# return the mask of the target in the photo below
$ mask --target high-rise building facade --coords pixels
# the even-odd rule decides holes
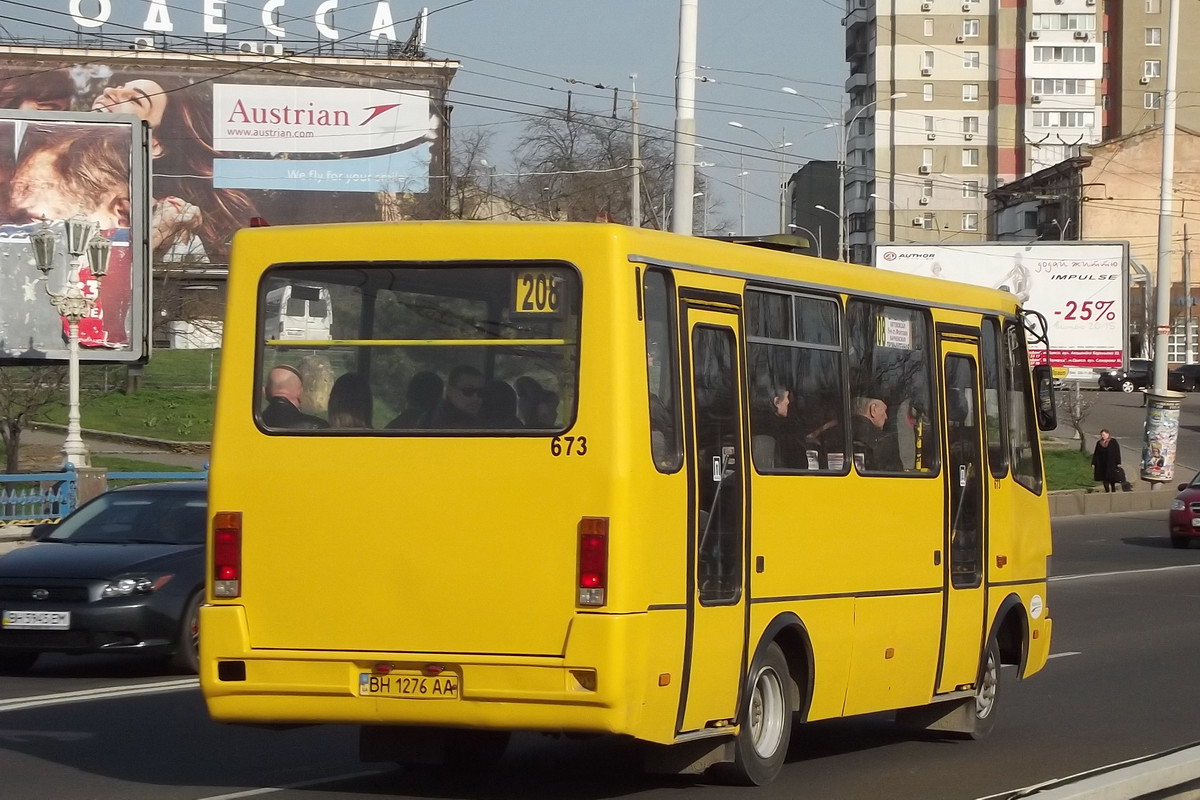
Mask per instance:
[[[972,241],[1002,236],[985,194],[1007,183],[1079,155],[1081,147],[1160,123],[1164,87],[1169,0],[847,0],[846,30],[849,109],[845,117],[846,211],[850,260],[869,263],[874,242]],[[1200,48],[1188,47],[1188,32],[1200,29],[1200,3],[1181,1],[1178,125],[1200,127]]]

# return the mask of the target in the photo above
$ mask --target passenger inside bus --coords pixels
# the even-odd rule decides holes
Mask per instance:
[[[517,429],[525,427],[517,416],[518,398],[517,393],[512,386],[502,380],[493,380],[484,386],[481,394],[482,398],[482,405],[478,416],[486,428]]]
[[[518,415],[528,427],[534,427],[534,420],[537,406],[542,396],[546,391],[536,379],[526,375],[516,379],[515,386],[518,399]]]
[[[303,392],[303,383],[299,371],[289,365],[280,365],[269,371],[265,391],[268,403],[262,413],[263,423],[272,428],[305,429],[321,429],[329,427],[328,423],[316,417],[303,413],[300,409]]]
[[[329,424],[331,428],[354,428],[358,429],[371,428],[373,402],[370,387],[365,377],[359,373],[347,373],[340,376],[334,383],[329,395],[328,408]]]
[[[894,430],[884,430],[888,419],[888,408],[886,403],[878,398],[860,396],[855,398],[852,405],[851,431],[853,442],[853,451],[856,463],[860,469],[870,471],[899,471],[903,469],[899,453],[899,446]]]
[[[430,415],[425,427],[438,429],[447,428],[478,428],[482,424],[479,415],[483,404],[482,391],[484,385],[482,373],[473,366],[460,364],[451,370],[447,383],[444,397]]]
[[[443,394],[444,384],[440,376],[432,371],[422,371],[414,375],[407,388],[405,409],[385,426],[389,429],[410,429],[419,427],[437,406]]]

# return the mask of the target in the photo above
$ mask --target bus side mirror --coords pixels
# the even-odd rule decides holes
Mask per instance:
[[[1039,429],[1043,431],[1053,431],[1057,426],[1057,419],[1052,368],[1048,365],[1038,365],[1033,368],[1033,375],[1037,416]]]

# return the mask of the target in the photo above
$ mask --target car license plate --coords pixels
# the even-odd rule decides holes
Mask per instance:
[[[428,676],[407,674],[397,674],[383,675],[367,673],[360,673],[359,686],[360,696],[382,696],[415,699],[433,699],[454,700],[459,698],[459,678],[455,675]]]
[[[64,611],[36,611],[4,610],[0,619],[0,625],[5,629],[65,630],[70,628],[70,612]]]

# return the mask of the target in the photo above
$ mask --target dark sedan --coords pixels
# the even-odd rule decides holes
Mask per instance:
[[[190,482],[135,486],[106,492],[81,507],[56,525],[35,528],[37,543],[16,549],[0,559],[0,672],[19,673],[29,669],[42,652],[73,653],[152,653],[169,657],[176,669],[195,673],[198,661],[198,610],[203,598],[207,495],[204,482]]]
[[[1128,368],[1110,370],[1099,375],[1097,387],[1101,390],[1118,390],[1128,393],[1150,386],[1153,380],[1153,362],[1148,359],[1131,359]]]
[[[1175,391],[1188,392],[1194,392],[1200,390],[1200,364],[1184,364],[1168,372],[1168,388]]]

